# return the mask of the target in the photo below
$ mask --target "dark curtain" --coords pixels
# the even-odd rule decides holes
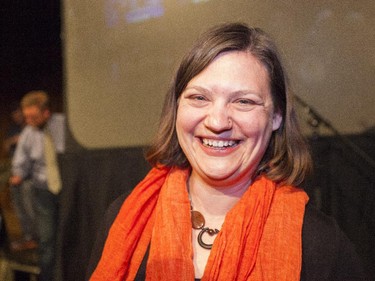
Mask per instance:
[[[360,256],[369,275],[375,277],[375,167],[373,164],[375,157],[375,134],[369,132],[364,134],[351,136],[344,136],[345,140],[338,136],[332,137],[317,137],[310,140],[313,156],[315,168],[313,176],[305,182],[304,186],[312,201],[316,205],[325,213],[334,217],[342,229],[354,244]],[[347,141],[366,154],[366,158],[363,157],[347,144]]]
[[[143,158],[143,148],[130,148],[126,149],[120,149],[85,151],[64,154],[61,158],[62,176],[64,184],[64,189],[61,194],[60,222],[58,244],[59,251],[58,266],[59,280],[70,281],[84,280],[85,271],[89,259],[92,246],[98,229],[106,209],[111,202],[121,194],[132,189],[147,173],[150,168]]]

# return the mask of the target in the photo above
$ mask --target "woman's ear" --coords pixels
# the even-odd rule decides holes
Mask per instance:
[[[274,112],[273,116],[272,125],[272,130],[274,131],[280,128],[282,121],[282,117],[280,113],[278,112]]]

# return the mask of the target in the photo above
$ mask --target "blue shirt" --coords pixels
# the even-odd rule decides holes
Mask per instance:
[[[46,165],[44,157],[44,130],[37,128],[28,125],[22,130],[16,150],[12,160],[12,175],[20,176],[23,180],[28,178],[32,179],[36,186],[47,188]],[[56,151],[56,153],[63,153],[65,150],[65,116],[60,113],[56,113],[51,116],[46,125],[50,133],[54,143]]]

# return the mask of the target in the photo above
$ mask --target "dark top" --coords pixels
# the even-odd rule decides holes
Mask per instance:
[[[347,237],[340,229],[334,219],[322,213],[311,204],[308,204],[305,211],[302,234],[302,264],[301,281],[358,281],[369,280],[365,277],[360,260],[353,246]],[[93,248],[87,271],[87,281],[93,272],[100,258],[109,229],[118,213],[121,206],[127,195],[126,193],[112,203],[107,211],[103,227],[100,230]],[[148,255],[148,250],[139,269],[135,280],[145,280],[145,274]]]

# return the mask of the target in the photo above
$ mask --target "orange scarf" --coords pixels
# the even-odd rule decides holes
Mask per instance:
[[[149,244],[150,250],[146,272],[146,280],[190,280],[194,280],[192,232],[190,217],[190,205],[186,185],[189,174],[189,170],[171,169],[164,167],[159,169],[154,168],[124,202],[110,230],[100,261],[90,280],[94,281],[121,280],[134,280]],[[227,215],[224,223],[214,243],[201,281],[218,280],[264,280],[299,281],[302,261],[302,226],[305,208],[308,198],[304,191],[290,186],[276,187],[275,183],[261,176],[249,188],[240,200]]]

